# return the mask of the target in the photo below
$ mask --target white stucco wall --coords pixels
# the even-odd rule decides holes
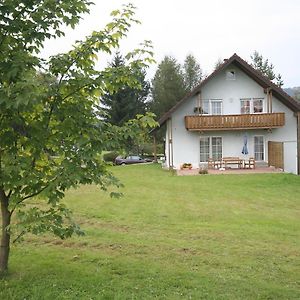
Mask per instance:
[[[276,129],[268,130],[223,131],[207,131],[202,133],[196,132],[190,132],[185,129],[184,118],[187,115],[194,115],[194,107],[198,106],[196,96],[194,96],[180,106],[171,116],[171,121],[168,121],[167,127],[170,132],[171,129],[172,140],[173,154],[173,167],[178,168],[184,163],[192,163],[194,167],[200,167],[200,136],[218,136],[222,137],[223,145],[223,157],[228,156],[238,156],[242,158],[250,157],[254,157],[254,136],[259,135],[264,136],[265,150],[265,161],[268,161],[267,145],[268,141],[277,141],[284,142],[284,166],[286,172],[297,173],[297,120],[292,111],[273,96],[273,112],[285,112],[285,126]],[[202,99],[222,99],[223,103],[223,114],[240,114],[240,98],[264,98],[264,110],[266,113],[267,97],[262,87],[235,66],[229,67],[225,70],[207,82],[201,91],[201,95]],[[249,153],[246,157],[241,153],[245,134],[248,136],[248,147]],[[234,70],[236,75],[236,80],[226,80],[226,70]],[[168,157],[168,142],[166,142],[166,154]]]

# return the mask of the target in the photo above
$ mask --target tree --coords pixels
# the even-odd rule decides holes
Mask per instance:
[[[251,56],[251,61],[252,59],[251,66],[254,68],[259,71],[265,76],[272,81],[276,81],[274,82],[280,87],[284,85],[281,75],[279,74],[276,75],[274,71],[274,65],[271,63],[270,63],[268,59],[264,59],[263,56],[256,51],[254,51],[254,52]]]
[[[203,73],[199,63],[198,63],[196,59],[193,55],[189,54],[190,55],[187,55],[183,65],[184,81],[185,86],[187,91],[191,91],[194,88],[201,82],[203,75]]]
[[[214,70],[216,70],[225,62],[220,58],[219,57],[214,66]]]
[[[151,45],[147,41],[139,48],[125,55],[126,63],[119,69],[108,67],[100,71],[94,69],[96,57],[103,52],[110,53],[119,46],[119,40],[125,36],[132,23],[137,22],[134,18],[134,7],[129,5],[112,12],[112,21],[103,30],[94,32],[83,41],[78,41],[70,52],[51,57],[48,61],[42,60],[38,55],[45,39],[62,35],[61,26],[65,24],[74,27],[78,22],[82,13],[87,13],[90,2],[86,0],[53,1],[11,0],[0,6],[1,29],[0,36],[0,197],[2,220],[0,259],[0,272],[7,271],[11,239],[19,240],[27,231],[36,234],[48,231],[64,239],[75,233],[81,233],[77,225],[72,222],[70,212],[60,201],[64,196],[65,191],[80,184],[97,184],[104,190],[110,185],[121,185],[107,169],[101,157],[102,149],[119,145],[123,139],[139,134],[139,130],[155,124],[151,115],[141,116],[121,127],[112,125],[104,121],[104,113],[97,100],[105,91],[114,92],[124,85],[134,86],[139,83],[132,71],[145,66],[152,61]],[[36,197],[36,204],[26,206],[27,200]]]
[[[149,82],[145,80],[146,73],[144,69],[137,68],[139,69],[133,70],[134,74],[132,74],[137,80],[138,84],[136,86],[132,86],[125,84],[117,91],[113,93],[106,92],[101,99],[101,103],[104,107],[103,110],[107,113],[106,120],[110,123],[116,125],[123,125],[127,121],[134,118],[138,114],[144,114],[146,110],[146,102],[148,95],[150,91],[150,86]],[[117,52],[109,66],[116,69],[125,67],[125,61],[121,54]]]
[[[180,100],[186,93],[186,89],[184,81],[184,76],[182,71],[181,66],[176,59],[170,56],[165,56],[159,65],[154,77],[152,81],[152,98],[150,108],[157,116],[161,116],[162,114],[166,112]]]
[[[298,100],[299,102],[300,100],[300,87],[295,87],[290,89],[293,91],[293,95],[294,99]]]

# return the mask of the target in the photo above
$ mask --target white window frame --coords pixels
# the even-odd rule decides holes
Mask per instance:
[[[210,137],[208,136],[201,136],[199,142],[199,156],[200,162],[207,162],[207,160],[201,160],[201,156],[206,155],[207,155],[207,158],[210,158],[211,147],[210,144]],[[201,140],[205,140],[203,139],[208,140],[208,152],[206,152],[202,154],[201,153]]]
[[[253,98],[252,101],[252,105],[253,113],[256,114],[263,113],[264,111],[264,98]],[[260,112],[255,112],[254,107],[255,109],[254,102],[257,101],[261,101],[262,103],[262,111]]]
[[[254,157],[256,161],[261,161],[265,161],[265,153],[266,149],[265,144],[265,137],[262,135],[255,135],[253,138],[254,153]],[[262,138],[262,140],[263,152],[257,152],[256,151],[256,144],[255,142],[256,138]],[[257,159],[256,153],[257,155],[257,153],[261,154],[262,153],[263,155],[263,159],[261,160],[262,159]]]
[[[247,114],[242,112],[242,106],[243,108],[242,103],[244,101],[249,101],[250,107],[250,112],[248,113],[253,114],[257,114],[264,113],[265,111],[265,106],[264,108],[265,104],[264,106],[265,99],[263,98],[240,98],[240,113],[243,114]],[[254,109],[254,102],[256,101],[262,101],[262,112],[255,112]]]
[[[221,99],[203,99],[202,102],[202,104],[204,104],[204,102],[208,103],[208,108],[207,106],[208,110],[207,113],[204,113],[204,105],[201,106],[203,107],[202,112],[203,115],[218,115],[220,114],[213,114],[212,107],[212,103],[219,103],[221,104],[221,108],[220,115],[224,115],[223,114],[223,100]]]
[[[210,138],[211,144],[211,156],[213,159],[220,160],[223,156],[223,140],[221,136],[213,136]],[[216,158],[214,158],[213,149],[213,142],[212,144],[213,139],[219,139],[217,138],[221,139],[221,148],[220,157]],[[219,153],[218,151],[217,153]]]
[[[212,139],[215,138],[220,138],[221,140],[221,154],[219,158],[216,159],[221,159],[223,156],[223,137],[221,136],[200,136],[199,146],[200,150],[199,153],[199,157],[200,163],[204,163],[208,161],[209,160],[201,160],[201,147],[200,142],[201,144],[201,139],[208,139],[208,154],[207,158],[213,158],[213,152]],[[207,154],[206,152],[205,154]]]
[[[211,99],[210,102],[210,114],[213,115],[222,115],[223,113],[223,101],[219,99]],[[218,114],[214,114],[213,111],[213,103],[216,104],[216,103],[220,104],[220,113]]]

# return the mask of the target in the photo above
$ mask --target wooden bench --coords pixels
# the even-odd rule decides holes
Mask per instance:
[[[223,157],[222,160],[222,164],[226,169],[228,166],[229,165],[235,165],[239,168],[242,168],[243,166],[243,159],[241,159],[238,157]]]

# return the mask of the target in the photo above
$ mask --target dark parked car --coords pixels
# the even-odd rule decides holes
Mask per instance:
[[[131,155],[133,156],[128,156],[125,158],[120,157],[120,156],[115,159],[115,164],[118,165],[132,164],[141,163],[152,162],[152,160],[146,158],[146,159],[139,157],[141,156]]]

